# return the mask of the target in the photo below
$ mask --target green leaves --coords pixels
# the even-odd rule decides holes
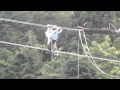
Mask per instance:
[[[117,59],[117,55],[119,55],[118,50],[117,52],[115,47],[111,47],[112,44],[111,41],[110,37],[107,35],[105,37],[105,41],[103,43],[99,44],[95,41],[92,42],[92,45],[94,46],[90,47],[90,51],[91,50],[93,56],[98,56],[99,54],[99,57],[109,58],[110,60],[110,58],[114,60],[114,59],[117,60],[116,57]],[[107,62],[102,62],[104,61],[100,62],[97,61],[100,68],[106,72],[112,75],[120,75],[118,74],[120,69],[119,65],[120,65],[119,63]],[[106,77],[104,78],[108,78],[110,77]],[[102,77],[104,77],[103,75]]]
[[[14,65],[8,64],[10,63],[3,61],[5,60],[0,60],[0,66],[3,67],[10,67]]]
[[[60,54],[56,60],[51,60],[51,54],[47,54],[46,51],[44,51],[32,49],[20,47],[1,44],[0,45],[0,78],[31,79],[76,79],[78,74],[78,57],[76,57],[68,55],[64,55]],[[95,27],[100,28],[108,27],[108,24],[111,23],[115,25],[115,27],[119,28],[120,20],[120,12],[116,11],[1,11],[0,13],[0,17],[7,18],[24,21],[36,23],[45,25],[50,24],[67,27],[75,27],[78,25],[82,26],[85,22],[90,22],[91,26],[91,27]],[[42,27],[38,27],[26,25],[4,22],[0,22],[0,40],[6,41],[23,44],[42,48],[42,47],[46,48],[46,46],[44,46],[45,42],[45,34],[44,34],[47,29]],[[93,56],[115,59],[113,56],[120,57],[120,45],[119,47],[120,39],[118,34],[118,36],[112,35],[108,36],[100,35],[89,35],[89,39],[93,42],[88,44],[91,52]],[[65,29],[60,36],[58,43],[58,47],[61,51],[72,52],[77,53],[78,45],[78,32],[70,31],[66,31]],[[80,74],[79,78],[82,79],[106,78],[110,78],[103,75],[101,75],[87,60],[87,58],[80,58],[80,64],[79,68],[80,70]],[[100,61],[95,62],[98,64],[100,68],[107,72],[107,73],[115,75],[119,75],[120,73],[120,67],[118,63]],[[84,54],[81,45],[80,46],[80,54]],[[86,27],[90,27],[90,25],[86,25]],[[111,29],[115,29],[113,28],[111,27]]]

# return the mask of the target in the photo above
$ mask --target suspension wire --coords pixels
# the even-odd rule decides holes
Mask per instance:
[[[118,77],[120,76],[116,76],[108,74],[101,70],[95,62],[92,56],[88,47],[87,41],[86,38],[84,30],[83,32],[84,36],[86,45],[88,50],[89,55],[90,55],[92,60],[89,60],[92,62],[93,61],[94,64],[93,65],[102,73],[108,76],[113,77]],[[80,31],[79,30],[79,32],[80,32]],[[83,48],[84,48],[84,47],[83,46]],[[88,55],[87,54],[87,56],[88,56]]]
[[[4,21],[9,22],[18,23],[28,25],[36,26],[47,27],[47,25],[38,24],[32,23],[21,21],[8,19],[2,18],[0,18],[0,21]]]
[[[0,18],[0,21],[4,21],[9,22],[22,24],[35,26],[42,27],[47,27],[47,25],[38,24],[34,23],[27,22],[15,20],[10,19]],[[73,28],[61,27],[66,30],[70,30],[79,31],[81,28],[81,30],[84,29],[88,30],[89,29],[97,29],[98,30],[100,28],[86,28],[79,26],[78,25],[79,29]],[[112,25],[115,29],[116,30],[117,30],[110,22],[109,26]],[[89,24],[91,23],[87,22],[84,24],[84,26],[89,23]]]
[[[47,25],[38,24],[27,22],[15,20],[8,19],[2,18],[0,18],[0,21],[4,21],[9,22],[22,24],[35,26],[42,27],[47,27]],[[62,27],[63,29],[70,30],[78,31],[79,29],[72,28]]]
[[[81,43],[83,50],[86,56],[88,56],[87,53],[83,45],[82,37],[81,36],[81,32],[79,30],[79,36]],[[90,64],[91,62],[93,66],[95,66],[92,61],[91,61],[89,57],[88,58],[88,59],[90,62]]]
[[[13,43],[2,41],[0,41],[0,43],[5,44],[12,45],[16,46],[29,48],[41,50],[49,51],[50,50],[38,47],[29,46],[20,44]],[[97,59],[103,61],[117,62],[120,63],[120,61],[116,60],[109,59],[96,57],[91,57],[95,59]],[[78,56],[78,54],[73,53],[69,52],[59,51],[55,51],[62,54],[70,55],[77,56]],[[81,57],[87,57],[92,58],[89,56],[83,55],[79,55]]]

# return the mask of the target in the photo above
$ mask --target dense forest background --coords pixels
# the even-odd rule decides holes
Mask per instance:
[[[77,79],[78,71],[78,57],[69,55],[61,54],[54,60],[51,60],[51,55],[45,51],[38,50],[27,48],[21,47],[2,44],[0,44],[0,79]],[[74,27],[74,28],[79,25],[81,26],[86,22],[88,22],[92,25],[89,27],[100,28],[105,28],[109,26],[109,23],[112,23],[118,30],[120,27],[120,11],[0,11],[0,18],[5,18],[29,22],[46,25],[51,24],[64,27]],[[46,48],[45,41],[46,40],[45,35],[45,31],[48,29],[42,27],[32,26],[20,24],[1,21],[0,22],[0,41],[4,41],[9,42],[38,47]],[[89,48],[93,56],[97,57],[106,58],[114,60],[119,60],[120,56],[120,35],[108,34],[92,34],[87,33],[86,35],[89,40],[88,42]],[[60,51],[71,52],[77,53],[78,46],[78,32],[74,31],[70,31],[64,30],[60,35],[60,37],[58,43],[58,48]],[[79,68],[80,79],[111,79],[111,77],[105,75],[100,73],[88,60],[89,59],[80,57]],[[105,72],[111,75],[115,75],[120,76],[120,64],[118,63],[112,62],[102,61],[95,59],[97,60],[95,60],[98,66]],[[84,55],[84,54],[83,50],[80,44],[79,52]]]

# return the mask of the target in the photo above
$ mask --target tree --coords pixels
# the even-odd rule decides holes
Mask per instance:
[[[118,57],[116,56],[120,54],[120,52],[116,51],[116,48],[115,47],[111,47],[111,43],[112,44],[109,36],[108,35],[105,37],[105,41],[103,43],[99,44],[94,41],[93,41],[92,45],[94,46],[90,47],[91,52],[93,56],[104,57],[104,58],[115,59]],[[117,75],[118,75],[120,69],[119,64],[120,63],[116,63],[104,61],[100,62],[101,61],[97,61],[98,66],[104,71],[110,74]],[[107,77],[105,78],[109,78],[111,77]]]

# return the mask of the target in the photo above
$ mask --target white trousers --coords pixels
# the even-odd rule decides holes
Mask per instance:
[[[47,37],[47,45],[49,45],[51,41],[51,38],[49,37]]]
[[[47,45],[49,45],[51,40],[50,36],[51,36],[48,30],[45,32],[45,34],[47,38]]]

